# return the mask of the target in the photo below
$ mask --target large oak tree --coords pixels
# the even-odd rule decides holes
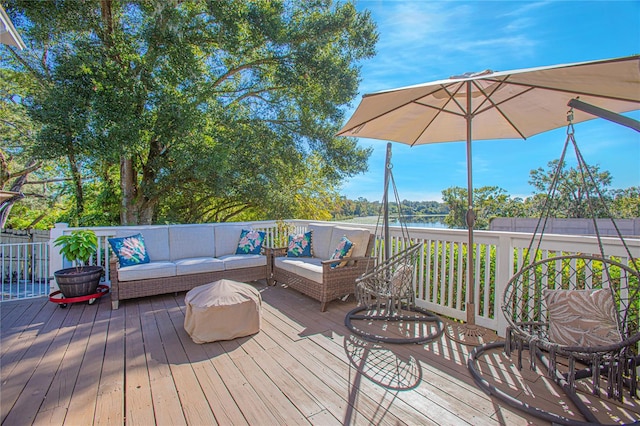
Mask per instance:
[[[21,53],[11,49],[2,54],[2,67],[27,74],[39,83],[39,91],[24,99],[33,119],[42,127],[34,153],[43,159],[66,158],[79,216],[83,214],[86,180],[99,181],[106,191],[119,195],[121,224],[151,223],[159,221],[219,221],[237,218],[279,218],[307,212],[311,217],[331,208],[321,206],[336,197],[335,189],[344,178],[365,171],[369,151],[358,147],[355,140],[334,137],[344,118],[344,108],[357,95],[360,62],[373,55],[377,34],[369,14],[357,12],[352,2],[314,1],[173,1],[160,0],[42,1],[12,0],[6,6],[29,48]]]

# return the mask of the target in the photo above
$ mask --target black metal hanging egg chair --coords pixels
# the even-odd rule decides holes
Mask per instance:
[[[415,305],[416,292],[415,281],[417,262],[423,250],[423,244],[413,242],[409,236],[408,229],[402,213],[401,204],[392,174],[391,155],[391,143],[387,148],[385,167],[385,187],[381,213],[376,228],[376,236],[382,222],[383,240],[376,244],[377,250],[376,262],[370,261],[366,273],[357,279],[355,293],[358,305],[345,316],[345,324],[352,332],[371,342],[384,343],[424,343],[438,338],[444,332],[443,324],[438,316]],[[396,200],[398,219],[402,234],[401,238],[391,239],[389,229],[389,213],[388,190],[391,183]]]
[[[575,391],[579,382],[582,393],[588,388],[595,397],[603,393],[614,400],[623,401],[623,395],[637,399],[640,370],[640,277],[637,248],[632,252],[611,215],[607,213],[622,247],[614,255],[605,253],[605,246],[613,247],[611,240],[605,242],[600,234],[596,210],[609,212],[604,198],[576,143],[572,121],[572,111],[569,111],[566,141],[539,220],[519,269],[509,281],[503,295],[502,310],[508,323],[506,341],[479,346],[472,351],[468,363],[469,368],[477,383],[483,390],[530,414],[558,424],[600,424],[606,402],[598,406],[586,404],[584,395]],[[543,367],[548,377],[556,383],[586,420],[586,423],[524,403],[489,383],[480,373],[479,360],[486,351],[503,347],[507,357],[517,354],[513,364],[522,369],[523,352],[527,355],[531,370]],[[554,209],[566,152],[570,144],[574,148],[582,187],[594,227],[599,253],[591,254],[570,252],[560,247],[542,249],[541,245],[549,217]],[[639,412],[631,423],[640,422]]]

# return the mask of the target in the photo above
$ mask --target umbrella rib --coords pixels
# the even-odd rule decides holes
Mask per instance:
[[[517,82],[509,81],[508,84],[518,86],[524,87],[532,89],[540,89],[566,93],[570,94],[587,96],[591,96],[603,99],[630,102],[634,102],[639,103],[640,101],[638,99],[622,97],[615,96],[611,96],[584,91],[573,90],[563,89],[541,85],[536,85]],[[501,81],[505,81],[507,80],[485,79],[496,82]]]
[[[464,85],[458,85],[458,88],[453,92],[448,90],[451,85],[441,85],[441,88],[449,97],[446,103],[441,107],[437,107],[418,101],[426,96],[422,96],[420,98],[416,98],[413,103],[417,104],[421,106],[437,110],[440,112],[456,115],[461,117],[465,117],[465,108],[459,103],[455,97],[463,86]],[[448,110],[446,108],[452,100],[457,105],[461,112],[457,112],[453,110]],[[434,91],[428,95],[429,96],[441,89],[438,90]],[[430,125],[433,121],[435,120],[431,120]],[[436,118],[437,116],[440,114],[436,114]]]
[[[456,105],[463,111],[465,110],[455,98],[455,96],[459,91],[463,85],[459,85],[457,89],[453,93],[448,90],[448,86],[442,85],[441,84],[441,88],[449,95],[449,99],[447,101],[443,106],[439,108],[420,102],[416,99],[413,103],[415,103],[421,106],[430,108],[439,111],[434,116],[422,129],[419,133],[417,137],[409,144],[411,147],[415,146],[420,138],[424,133],[439,116],[442,113],[446,113],[464,117],[465,114],[452,111],[445,109],[452,99]],[[435,91],[430,94],[436,93]]]
[[[460,117],[464,117],[465,115],[464,113],[460,112],[458,112],[446,109],[445,108],[446,105],[442,107],[437,107],[417,101],[413,103],[422,106],[420,107],[424,107],[432,109],[445,113],[455,115]]]
[[[492,105],[482,110],[476,110],[473,115],[480,114],[491,109],[495,108],[504,119],[520,136],[521,138],[526,140],[527,138],[506,114],[502,110],[499,106],[509,101],[525,94],[535,89],[532,87],[527,87],[525,90],[506,99],[497,103],[493,101],[490,97],[498,88],[497,88],[487,97],[485,93],[486,100]],[[485,92],[480,88],[479,88],[483,93]]]
[[[470,111],[471,116],[475,116],[483,105],[488,101],[494,105],[490,98],[495,92],[503,86],[504,80],[497,80],[493,82],[500,83],[492,89],[489,94],[485,93],[484,89],[474,80],[471,80],[471,82],[479,91],[484,97],[484,98],[474,111]],[[492,109],[490,107],[486,109]]]
[[[509,76],[502,80],[491,80],[499,84],[493,88],[488,95],[481,86],[474,80],[471,82],[475,87],[485,97],[474,111],[469,112],[472,118],[486,111],[493,109],[497,110],[507,123],[519,134],[522,139],[526,139],[526,137],[501,109],[499,105],[512,99],[522,95],[534,89],[530,88],[498,103],[494,102],[491,96],[504,85]],[[492,104],[483,109],[479,109],[487,102]]]
[[[428,93],[418,96],[404,103],[382,113],[357,124],[350,128],[346,129],[341,132],[336,134],[339,136],[344,134],[350,132],[357,134],[362,127],[368,123],[376,120],[408,105],[413,103],[425,106],[427,106],[417,101],[421,98],[432,95],[441,88],[437,88]],[[383,95],[386,93],[382,93],[378,94],[366,94],[362,97],[370,97],[378,95]],[[441,87],[448,93],[450,92],[443,86]]]

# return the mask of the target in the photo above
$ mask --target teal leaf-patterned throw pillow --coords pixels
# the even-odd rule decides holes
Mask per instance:
[[[287,255],[289,257],[312,257],[311,243],[312,241],[312,231],[307,232],[303,234],[290,235],[289,239]]]
[[[344,235],[339,242],[334,252],[330,258],[330,260],[337,260],[345,258],[350,256],[353,250],[354,244]],[[344,266],[348,263],[346,262],[336,263],[331,265],[331,268],[335,268]]]
[[[111,248],[118,258],[120,267],[149,263],[150,261],[142,234],[138,234],[120,238],[112,238],[108,239]]]
[[[238,244],[236,254],[260,254],[263,242],[265,238],[266,234],[265,232],[252,230],[242,230]]]

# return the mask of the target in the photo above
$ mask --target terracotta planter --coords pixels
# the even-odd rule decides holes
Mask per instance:
[[[63,269],[55,272],[54,275],[62,294],[67,298],[83,296],[96,293],[103,271],[102,266],[84,266],[80,268],[80,273],[76,267]]]

